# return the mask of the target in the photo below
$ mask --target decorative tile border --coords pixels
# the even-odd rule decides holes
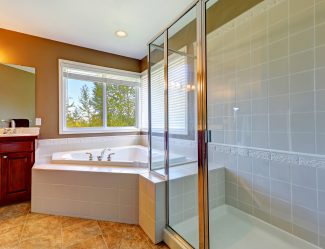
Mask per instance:
[[[249,157],[258,158],[256,159],[270,160],[270,152],[261,150],[257,150],[249,149]]]
[[[209,143],[209,149],[218,152],[228,154],[259,159],[266,160],[274,161],[289,164],[294,164],[303,166],[314,167],[325,167],[325,156],[318,155],[314,154],[305,154],[296,152],[292,152],[280,151],[269,149],[264,149],[248,147],[244,147],[240,146],[223,144],[213,143]]]
[[[299,165],[302,165],[312,167],[325,167],[325,158],[316,157],[308,156],[300,156],[299,159]]]
[[[271,160],[274,161],[290,164],[299,164],[299,158],[298,154],[285,153],[281,152],[271,152]]]

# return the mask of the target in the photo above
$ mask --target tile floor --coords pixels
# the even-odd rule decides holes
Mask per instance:
[[[133,225],[104,221],[88,220],[84,219],[49,215],[39,214],[30,212],[30,204],[29,202],[0,207],[0,249],[61,249],[65,248],[72,249],[167,249],[168,247],[163,243],[156,245],[152,244],[149,239],[138,225]]]

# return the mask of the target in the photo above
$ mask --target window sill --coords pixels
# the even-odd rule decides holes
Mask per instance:
[[[115,133],[123,133],[134,132],[138,132],[142,131],[138,128],[132,127],[120,127],[116,128],[99,128],[101,129],[95,128],[80,128],[68,129],[60,130],[59,134],[65,135],[68,134],[92,134]]]

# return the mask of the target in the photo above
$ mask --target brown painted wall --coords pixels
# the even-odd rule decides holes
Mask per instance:
[[[144,58],[140,60],[140,70],[141,72],[145,71],[148,67],[148,65],[147,56],[144,57]]]
[[[55,41],[6,30],[0,28],[0,63],[15,64],[34,67],[36,68],[36,116],[42,118],[41,134],[41,138],[75,137],[78,136],[94,136],[94,134],[84,135],[59,135],[59,112],[58,89],[58,59],[63,59],[103,66],[131,71],[140,72],[140,62],[139,60],[112,54],[89,49]],[[108,134],[97,134],[95,135],[109,135]]]

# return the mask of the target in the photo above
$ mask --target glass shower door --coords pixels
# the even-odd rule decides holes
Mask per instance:
[[[196,133],[197,129],[196,112],[197,112],[196,95],[196,5],[184,15],[168,29],[168,51],[167,70],[168,86],[167,90],[168,94],[168,181],[169,193],[168,197],[169,213],[168,211],[169,226],[186,240],[189,244],[198,249],[199,234],[198,219],[198,187],[197,140]]]

